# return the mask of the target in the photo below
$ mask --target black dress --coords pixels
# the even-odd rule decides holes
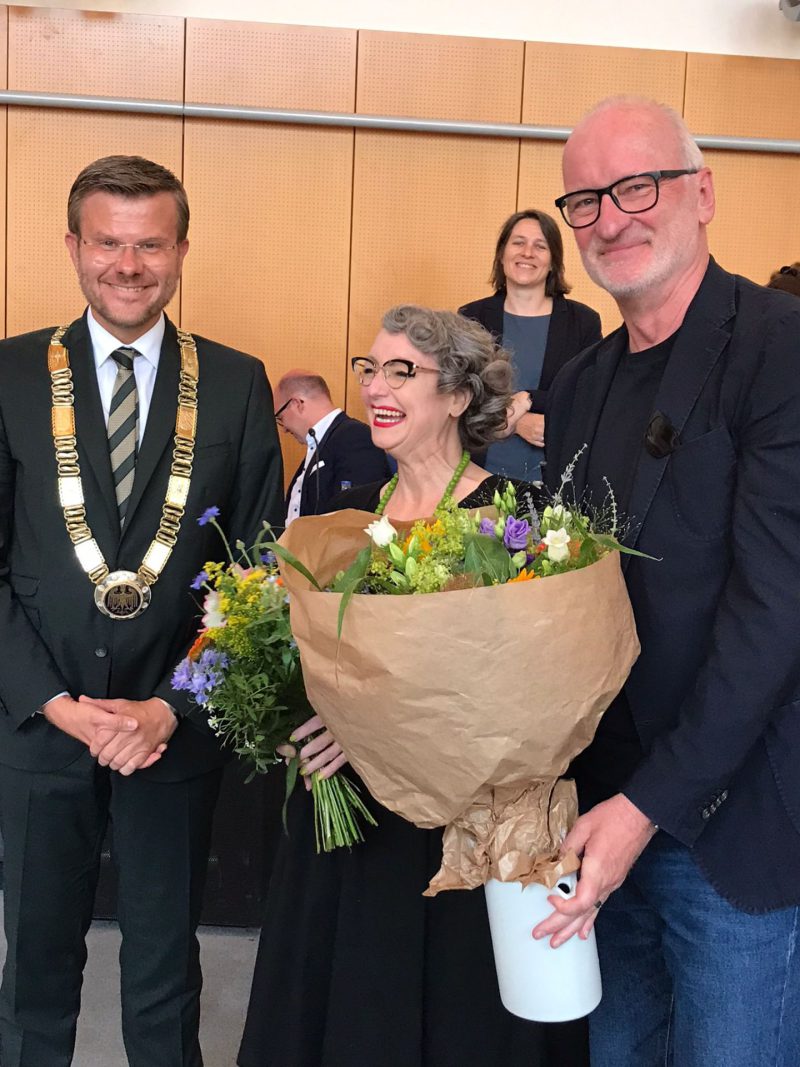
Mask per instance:
[[[242,1067],[530,1067],[587,1067],[588,1047],[584,1022],[545,1026],[520,1020],[503,1009],[499,996],[483,891],[447,891],[430,900],[421,894],[440,865],[442,830],[422,830],[380,806],[362,790],[379,826],[366,828],[364,844],[316,856],[311,797],[298,787],[289,805],[289,836],[281,837],[267,900],[244,1035],[237,1063]],[[353,489],[337,498],[339,506],[374,511],[380,497],[380,484]],[[466,507],[487,506],[502,479],[492,476],[461,503]]]

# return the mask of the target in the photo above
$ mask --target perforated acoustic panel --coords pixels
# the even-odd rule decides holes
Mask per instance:
[[[192,243],[184,268],[183,325],[262,358],[273,384],[291,367],[305,367],[325,376],[336,404],[344,401],[353,131],[191,120],[185,124],[185,180],[193,212]],[[287,468],[297,454],[287,451]]]
[[[47,8],[12,7],[10,11],[8,59],[10,88],[14,90],[90,94],[148,99],[180,100],[183,95],[183,55],[184,21],[179,18],[113,13],[72,11]]]
[[[72,182],[82,168],[94,159],[109,154],[141,154],[181,174],[181,120],[176,118],[72,112],[25,108],[8,108],[8,192],[7,205],[8,335],[74,319],[85,305],[63,240],[66,229],[66,202]],[[179,311],[177,296],[168,312],[177,320]]]
[[[360,31],[359,38],[357,112],[365,114],[380,114],[476,121],[519,122],[523,50],[522,42],[370,31]]]
[[[353,112],[355,97],[356,31],[207,20],[187,19],[186,101],[190,102],[345,112]]]
[[[517,172],[518,142],[489,139],[358,131],[354,175],[351,307],[349,354],[365,354],[377,333],[383,312],[393,305],[408,302],[453,309],[490,292],[487,281],[491,268],[496,233],[502,219],[514,209]],[[361,411],[357,387],[348,392],[348,408],[355,414]]]
[[[709,237],[712,253],[724,268],[744,275],[761,284],[766,284],[772,272],[784,264],[795,262],[800,256],[800,215],[795,207],[797,193],[800,188],[800,160],[795,156],[766,156],[755,153],[706,151],[705,162],[713,169],[716,197],[716,215],[709,227]]]
[[[522,119],[523,123],[566,126],[573,126],[583,114],[603,98],[624,93],[647,96],[680,110],[682,106],[686,57],[684,53],[649,50],[527,42],[525,46],[525,80]]]
[[[563,221],[553,202],[564,190],[561,174],[561,160],[563,145],[555,142],[525,141],[522,146],[517,210],[534,209],[544,211],[556,220],[562,233],[567,281],[572,285],[571,297],[596,309],[603,320],[604,332],[608,332],[619,324],[620,316],[616,305],[611,297],[592,282],[585,271],[571,230]]]
[[[691,129],[698,134],[766,137],[800,139],[800,63],[797,59],[791,60],[737,56],[689,54],[687,58],[685,117]],[[800,161],[795,157],[798,170],[794,185],[795,192],[800,184]]]

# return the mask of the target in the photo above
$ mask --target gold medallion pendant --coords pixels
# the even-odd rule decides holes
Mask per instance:
[[[67,532],[80,567],[95,586],[94,600],[99,611],[113,620],[134,619],[146,610],[151,600],[151,586],[157,582],[177,542],[191,481],[197,424],[197,404],[199,369],[196,344],[192,336],[181,329],[177,331],[181,360],[172,461],[159,527],[137,571],[118,570],[110,573],[105,558],[88,525],[76,438],[73,383],[68,350],[61,342],[67,327],[60,327],[51,338],[48,353],[48,368],[51,378],[52,406],[52,432],[57,470],[58,494]]]
[[[109,573],[95,588],[94,598],[97,608],[105,615],[116,620],[125,620],[134,618],[146,611],[151,599],[151,589],[135,572],[119,570]]]

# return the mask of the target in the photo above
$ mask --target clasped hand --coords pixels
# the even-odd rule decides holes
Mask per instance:
[[[160,759],[177,724],[176,717],[163,701],[157,698],[140,701],[94,698],[81,696],[77,702],[68,696],[60,696],[48,702],[43,709],[44,715],[52,724],[84,743],[100,764],[126,775],[151,766]]]
[[[301,772],[307,791],[312,788],[311,775],[318,770],[321,778],[329,778],[347,762],[347,758],[339,745],[324,725],[319,717],[315,715],[295,730],[290,738],[291,744],[279,746],[277,751],[288,759],[299,756],[301,763]],[[308,737],[312,737],[309,742],[298,749],[296,744]]]
[[[566,899],[555,895],[548,898],[554,909],[550,916],[535,927],[532,933],[535,939],[550,937],[551,947],[556,948],[576,934],[584,940],[588,937],[597,916],[598,908],[621,885],[636,860],[656,831],[656,827],[637,807],[621,793],[599,804],[578,819],[563,843],[563,851],[574,850],[582,859],[576,894]]]

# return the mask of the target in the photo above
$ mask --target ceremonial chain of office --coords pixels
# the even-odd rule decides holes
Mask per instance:
[[[59,327],[51,338],[48,353],[48,365],[52,389],[52,413],[51,426],[57,466],[59,498],[68,534],[73,544],[79,564],[95,586],[95,602],[99,611],[115,620],[131,619],[145,612],[151,600],[151,586],[156,582],[166,565],[177,540],[190,488],[196,436],[199,368],[196,344],[191,334],[178,329],[181,362],[172,464],[159,527],[137,571],[118,570],[111,572],[87,522],[76,437],[73,382],[68,350],[61,340],[68,327]]]

